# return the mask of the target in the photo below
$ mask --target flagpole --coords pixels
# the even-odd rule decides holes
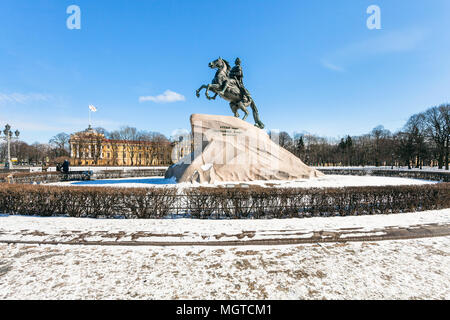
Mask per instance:
[[[90,128],[92,124],[91,121],[91,112],[96,112],[97,110],[93,105],[89,105],[89,126]]]

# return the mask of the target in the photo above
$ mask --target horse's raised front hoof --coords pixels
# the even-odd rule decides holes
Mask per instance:
[[[198,91],[196,93],[197,98],[200,98],[200,95]]]

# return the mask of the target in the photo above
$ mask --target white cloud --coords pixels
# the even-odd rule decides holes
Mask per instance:
[[[170,90],[166,90],[163,94],[156,96],[143,96],[139,97],[139,102],[143,102],[150,101],[157,103],[170,103],[180,101],[185,101],[185,97],[184,96],[180,94]]]
[[[19,93],[9,93],[11,94],[4,93],[0,93],[0,103],[15,103],[24,104],[28,102],[35,101],[49,101],[52,97],[49,95],[37,93],[31,93],[27,94]]]
[[[417,28],[415,29],[401,30],[384,33],[381,35],[377,35],[366,40],[350,44],[329,54],[321,60],[322,65],[326,68],[331,70],[340,72],[345,71],[345,67],[360,61],[369,59],[375,56],[403,52],[408,52],[417,48],[425,39],[428,33],[426,30]],[[374,35],[379,31],[372,31]]]

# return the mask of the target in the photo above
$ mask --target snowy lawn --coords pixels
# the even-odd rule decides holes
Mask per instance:
[[[450,299],[450,237],[425,239],[371,242],[336,243],[303,245],[243,247],[137,247],[18,245],[0,244],[0,299]]]
[[[435,211],[387,215],[273,220],[196,220],[192,219],[160,220],[110,220],[74,218],[48,218],[13,216],[0,216],[0,240],[50,240],[79,241],[80,234],[86,234],[82,241],[109,240],[104,234],[112,236],[119,246],[0,244],[0,299],[450,299],[450,236],[420,239],[368,242],[320,243],[300,245],[254,246],[140,246],[122,246],[119,241],[132,239],[137,234],[148,234],[143,238],[135,238],[136,241],[180,241],[184,240],[206,241],[238,237],[241,233],[252,234],[256,238],[290,237],[302,232],[350,230],[361,233],[388,227],[411,227],[430,224],[444,225],[450,223],[450,209]]]
[[[121,241],[190,242],[240,240],[303,238],[309,237],[315,232],[324,231],[329,233],[346,231],[348,233],[365,234],[386,228],[406,228],[421,225],[450,225],[450,209],[441,210],[387,215],[373,215],[338,217],[318,217],[298,219],[294,218],[287,219],[227,220],[168,219],[135,220],[131,219],[101,219],[50,217],[0,216],[0,241],[113,241]]]
[[[185,183],[175,184],[174,180],[161,177],[141,178],[131,178],[87,181],[77,182],[66,182],[50,183],[47,185],[62,186],[91,186],[114,187],[165,187],[184,188],[196,186],[205,186],[210,187],[240,185],[259,185],[265,187],[284,187],[289,188],[293,187],[304,188],[321,188],[371,186],[378,186],[413,185],[432,184],[436,182],[415,179],[391,177],[361,176],[327,175],[322,177],[309,179],[305,179],[290,181],[263,181],[241,182],[222,182],[214,184],[197,184]]]

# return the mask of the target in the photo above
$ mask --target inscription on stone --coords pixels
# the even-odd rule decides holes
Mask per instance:
[[[215,131],[213,132],[218,132],[222,133],[222,136],[235,136],[239,135],[243,133],[239,128],[224,126],[220,126],[220,129],[213,130]]]

